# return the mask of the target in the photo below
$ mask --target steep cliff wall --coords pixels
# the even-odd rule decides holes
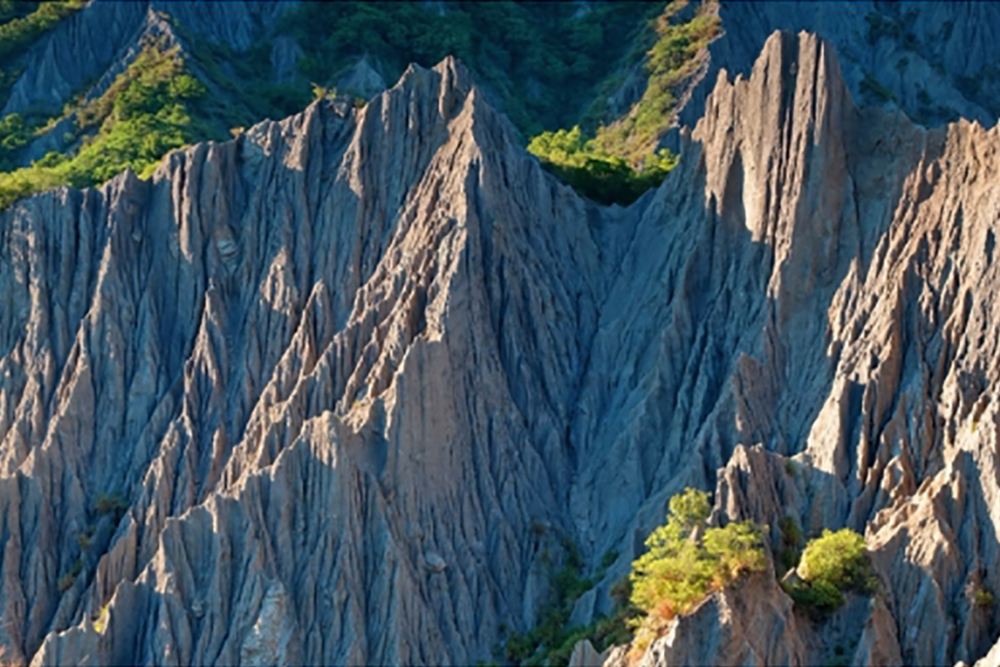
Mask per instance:
[[[815,664],[846,636],[857,662],[973,663],[996,642],[999,612],[974,607],[967,591],[981,585],[999,591],[1000,469],[992,385],[998,374],[994,249],[999,133],[964,121],[928,132],[896,113],[856,108],[829,43],[804,33],[771,35],[748,78],[719,75],[696,129],[681,131],[681,162],[660,188],[625,209],[596,207],[556,181],[519,147],[512,126],[485,103],[462,68],[450,58],[432,70],[411,67],[397,85],[361,108],[325,99],[283,122],[263,122],[232,142],[201,144],[169,156],[149,183],[125,173],[98,190],[60,190],[24,200],[0,216],[0,494],[3,639],[16,659],[36,664],[467,664],[489,659],[504,630],[532,627],[560,538],[573,539],[591,567],[612,547],[621,556],[573,615],[584,622],[608,606],[608,594],[679,487],[716,485],[716,519],[749,517],[773,525],[790,513],[811,533],[847,525],[865,533],[884,592],[852,602],[852,615],[822,626],[799,616],[770,573],[711,600],[650,649],[645,663],[744,661]]]
[[[709,47],[710,57],[705,76],[693,87],[678,122],[693,128],[704,112],[704,101],[713,88],[718,72],[724,69],[732,75],[748,75],[765,41],[774,30],[813,32],[833,45],[838,55],[844,77],[855,98],[865,104],[904,110],[910,118],[925,126],[936,127],[962,117],[992,128],[1000,111],[1000,73],[995,64],[1000,58],[1000,7],[990,2],[879,2],[875,1],[785,2],[756,1],[730,2],[722,0],[717,7],[725,34]]]
[[[702,259],[699,298],[722,304],[727,316],[700,333],[703,348],[734,333],[742,337],[738,360],[726,365],[712,433],[716,442],[760,443],[778,454],[794,454],[800,479],[790,481],[782,466],[738,452],[720,479],[717,499],[719,516],[768,522],[777,534],[777,520],[789,514],[814,535],[823,527],[848,526],[865,534],[882,590],[869,600],[866,623],[850,632],[834,620],[811,628],[820,643],[796,653],[785,636],[804,618],[783,613],[739,612],[739,600],[772,599],[779,610],[783,594],[769,585],[733,600],[727,592],[650,649],[647,664],[687,664],[723,660],[811,664],[826,661],[832,636],[843,637],[854,664],[948,664],[979,659],[998,640],[997,608],[973,603],[976,590],[996,590],[1000,493],[995,407],[990,388],[997,377],[995,229],[1000,203],[996,195],[998,132],[964,121],[927,132],[899,115],[855,108],[829,45],[805,34],[770,37],[748,80],[720,75],[694,133],[682,135],[687,173],[703,178],[704,187],[672,194],[710,202],[708,221],[726,222],[763,248],[761,259],[738,275],[762,274],[757,291],[709,288],[725,261]],[[756,296],[763,305],[760,321],[735,325],[739,311]],[[717,233],[703,252],[726,255]],[[711,452],[712,439],[692,440]]]

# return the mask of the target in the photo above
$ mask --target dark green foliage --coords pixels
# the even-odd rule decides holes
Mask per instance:
[[[623,598],[619,595],[616,599],[618,603],[612,616],[598,619],[588,626],[570,628],[566,627],[575,604],[582,595],[593,586],[593,579],[582,577],[583,563],[576,545],[569,540],[563,540],[561,545],[564,553],[563,567],[552,576],[550,597],[539,613],[539,621],[528,634],[511,633],[504,645],[504,654],[507,660],[515,664],[566,665],[576,643],[583,639],[590,639],[599,652],[613,643],[627,643],[631,635],[626,622],[635,612],[627,602],[627,592]],[[595,576],[600,578],[602,569]],[[605,554],[605,562],[609,557]]]
[[[423,3],[366,2],[362,3],[303,3],[286,20],[286,25],[306,54],[298,64],[305,78],[325,86],[333,83],[359,56],[366,55],[382,65],[387,82],[396,79],[410,62],[431,67],[449,54],[461,59],[474,73],[478,82],[500,96],[503,110],[521,130],[532,136],[546,128],[566,126],[578,121],[581,111],[595,96],[596,89],[607,78],[642,26],[643,19],[660,10],[661,3],[621,2],[593,2],[584,9],[573,3],[526,2],[450,2],[428,7]]]
[[[607,568],[614,564],[618,557],[618,552],[612,549],[607,551],[603,554],[600,566],[603,570]]]
[[[0,24],[6,23],[14,19],[21,18],[30,14],[37,9],[39,3],[37,1],[23,0],[0,0]]]
[[[0,171],[7,171],[14,168],[16,156],[20,150],[29,143],[34,134],[33,129],[20,115],[15,113],[0,119]]]
[[[262,43],[244,52],[236,52],[229,44],[213,42],[188,33],[178,26],[178,31],[186,36],[194,60],[206,78],[211,92],[199,107],[199,117],[204,123],[202,130],[208,137],[225,138],[228,128],[236,126],[250,126],[266,118],[279,119],[302,110],[312,99],[308,82],[301,79],[278,83],[271,82],[270,44]]]
[[[870,594],[875,588],[875,581],[871,572],[863,537],[847,528],[835,532],[824,530],[822,536],[810,541],[804,550],[798,570],[801,581],[783,585],[786,591],[800,608],[804,609],[814,619],[819,620],[845,602],[844,593],[851,590]]]
[[[561,542],[564,553],[564,564],[551,578],[550,598],[539,612],[539,621],[531,631],[524,635],[512,633],[505,643],[505,654],[508,660],[518,664],[524,663],[541,652],[543,657],[563,645],[568,635],[565,627],[575,604],[581,595],[592,587],[593,583],[581,576],[583,562],[578,549],[572,541],[565,539]]]
[[[846,601],[843,593],[835,586],[826,581],[819,581],[784,585],[785,589],[797,606],[804,610],[813,620],[822,620],[829,613],[841,606]]]
[[[798,565],[801,553],[800,549],[803,541],[803,535],[796,520],[792,517],[786,516],[779,522],[779,526],[782,536],[782,542],[778,557],[779,564],[783,571],[787,571]]]
[[[867,74],[860,84],[860,88],[863,94],[875,103],[882,104],[896,100],[896,94],[889,89],[871,75],[871,74]]]

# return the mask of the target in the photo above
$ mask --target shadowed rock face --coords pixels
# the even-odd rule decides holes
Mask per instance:
[[[696,82],[679,115],[680,124],[694,126],[705,110],[704,103],[721,68],[733,75],[748,75],[764,43],[774,30],[813,32],[833,45],[839,57],[843,75],[851,92],[870,104],[905,110],[910,117],[927,126],[943,126],[951,116],[977,120],[988,128],[995,124],[1000,106],[1000,79],[993,74],[994,65],[1000,57],[1000,7],[993,3],[979,2],[904,1],[887,3],[868,0],[830,0],[822,2],[774,2],[769,0],[719,1],[717,8],[724,34],[709,46],[710,57],[703,78]]]
[[[996,640],[998,611],[975,609],[965,591],[982,585],[999,591],[1000,466],[991,385],[998,376],[993,236],[999,212],[997,132],[964,122],[927,133],[899,115],[855,108],[830,46],[812,35],[774,34],[747,79],[719,77],[695,131],[681,132],[682,162],[661,187],[626,209],[596,207],[543,172],[454,61],[408,70],[399,83],[358,110],[343,101],[318,101],[297,117],[259,124],[233,142],[199,145],[168,157],[149,183],[126,173],[99,190],[62,190],[31,197],[0,216],[0,550],[2,627],[14,658],[36,664],[468,664],[489,659],[501,627],[530,628],[546,588],[548,550],[560,535],[572,538],[592,566],[611,547],[621,556],[573,614],[584,621],[607,607],[607,589],[626,569],[672,493],[687,485],[717,485],[715,520],[751,518],[773,525],[791,514],[811,533],[846,525],[865,532],[885,594],[852,601],[849,614],[821,628],[798,616],[770,572],[710,600],[649,649],[644,664],[821,662],[831,640],[847,637],[858,662],[932,664],[981,659]]]

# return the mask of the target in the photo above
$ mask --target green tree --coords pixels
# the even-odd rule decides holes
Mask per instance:
[[[678,614],[688,613],[710,593],[728,586],[744,573],[762,571],[766,566],[760,527],[750,521],[733,522],[724,527],[708,528],[707,524],[710,508],[707,492],[689,488],[670,499],[666,524],[653,531],[645,543],[649,550],[633,562],[631,602],[645,612],[653,624],[658,624]]]
[[[874,588],[874,582],[863,537],[850,529],[845,528],[835,532],[825,529],[820,537],[808,542],[802,555],[797,571],[801,581],[784,585],[785,589],[797,604],[813,617],[819,619],[846,602],[844,593],[848,591],[869,592]]]

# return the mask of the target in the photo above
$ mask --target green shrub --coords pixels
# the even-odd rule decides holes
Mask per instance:
[[[863,537],[850,529],[845,528],[836,532],[824,530],[822,536],[809,542],[802,556],[800,575],[804,580],[812,582],[825,581],[841,590],[864,587],[868,582],[869,574],[867,554]]]
[[[992,609],[995,604],[995,596],[989,589],[981,587],[977,589],[973,595],[973,603],[977,608],[987,610]]]
[[[631,602],[648,616],[641,623],[654,631],[675,615],[688,613],[712,592],[728,586],[744,573],[765,570],[766,562],[760,527],[750,521],[729,523],[725,528],[708,528],[709,505],[707,493],[689,488],[670,499],[667,523],[654,531],[646,541],[649,550],[633,563]]]
[[[829,613],[840,607],[845,602],[845,598],[840,589],[826,581],[819,581],[786,586],[786,590],[795,603],[814,619],[819,620]]]
[[[836,532],[824,530],[822,536],[810,541],[802,554],[798,572],[801,581],[787,584],[783,587],[796,603],[815,619],[819,619],[840,606],[845,602],[844,592],[849,591],[869,592],[875,588],[863,537],[854,531],[846,528]]]
[[[554,132],[545,132],[533,138],[527,148],[528,152],[540,158],[544,166],[562,180],[585,196],[604,205],[617,204],[628,205],[648,189],[659,184],[676,163],[675,157],[664,149],[649,157],[640,169],[633,169],[623,158],[611,155],[598,148],[593,140],[585,140],[578,125],[571,130],[561,130]]]

